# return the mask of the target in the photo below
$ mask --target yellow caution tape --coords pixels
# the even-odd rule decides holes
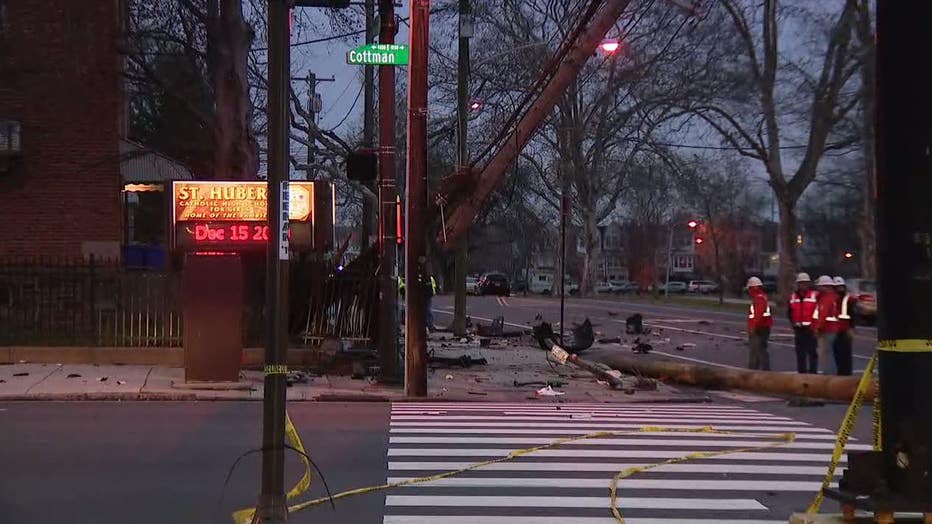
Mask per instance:
[[[305,468],[305,472],[303,476],[287,494],[287,499],[290,500],[306,492],[309,488],[311,484],[311,466],[306,451],[294,425],[286,410],[285,419],[285,427],[286,437],[290,445],[301,453],[301,459]],[[255,514],[255,508],[244,508],[233,513],[233,519],[236,524],[250,524]]]
[[[872,422],[872,443],[874,451],[882,451],[882,422],[881,401],[879,383],[875,385],[875,396],[873,401]]]
[[[886,340],[879,340],[877,348],[882,351],[901,352],[932,352],[932,340],[928,339],[890,339]]]
[[[671,459],[652,465],[626,469],[615,476],[611,485],[611,510],[617,522],[624,524],[624,520],[616,506],[618,481],[639,472],[668,464],[741,452],[749,452],[786,445],[795,440],[795,433],[787,433],[772,435],[716,430],[710,426],[698,428],[668,428],[656,426],[646,426],[635,430],[623,431],[601,431],[578,436],[561,438],[543,445],[511,451],[506,456],[473,464],[461,469],[390,483],[354,489],[288,506],[289,513],[294,513],[326,502],[382,490],[430,482],[455,476],[465,472],[472,471],[536,452],[557,447],[572,442],[598,438],[621,436],[655,432],[704,433],[732,435],[750,435],[776,440],[762,445],[736,449],[694,453],[681,457]],[[233,513],[234,524],[249,524],[254,514],[254,509],[244,509]],[[292,493],[299,494],[310,486],[310,472],[308,464],[305,460],[306,470],[305,476],[287,496],[292,499]],[[292,425],[290,431],[286,428],[290,440],[292,431],[297,442],[293,447],[304,450]],[[307,485],[301,490],[296,489],[304,483],[307,478]],[[290,425],[290,419],[286,419],[286,423]]]
[[[817,513],[824,498],[823,490],[829,486],[833,480],[835,471],[842,455],[862,404],[865,396],[873,380],[873,371],[877,361],[876,353],[868,363],[860,379],[853,399],[847,410],[839,431],[826,475],[814,500],[807,509],[807,513]]]
[[[270,365],[266,364],[264,368],[264,375],[286,375],[288,372],[288,365]]]

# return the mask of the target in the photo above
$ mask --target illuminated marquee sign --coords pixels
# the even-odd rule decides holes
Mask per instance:
[[[174,245],[181,250],[194,250],[208,248],[214,251],[252,251],[265,249],[271,235],[268,223],[268,186],[263,182],[174,181],[173,186],[172,216],[174,228]],[[318,207],[329,208],[332,190],[327,183],[313,182],[289,182],[289,234],[290,242],[294,248],[307,248],[315,246],[315,228],[319,222],[329,223],[331,213],[316,213]],[[327,244],[317,239],[319,244]]]

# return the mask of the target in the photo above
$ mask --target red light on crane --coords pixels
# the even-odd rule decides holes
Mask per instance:
[[[687,226],[691,229],[694,229],[699,225],[697,221],[695,220],[689,220],[691,221],[687,222]]]
[[[844,253],[844,258],[847,259],[851,259],[855,256],[854,255],[852,252],[848,251]]]
[[[704,239],[700,237],[696,237],[698,238],[695,238],[695,244],[697,245],[701,245],[704,241]]]

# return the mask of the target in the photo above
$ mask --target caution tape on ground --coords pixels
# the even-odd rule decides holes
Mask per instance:
[[[874,451],[881,451],[882,433],[882,422],[881,399],[879,385],[878,383],[875,389],[875,396],[873,401],[872,420],[872,445]]]
[[[828,469],[821,486],[813,501],[807,509],[807,513],[817,513],[824,498],[823,490],[829,486],[833,480],[835,471],[842,455],[864,399],[873,381],[873,371],[877,361],[876,353],[866,366],[860,379],[854,396],[847,409],[836,440]],[[880,437],[875,436],[875,441]],[[878,420],[878,429],[879,431],[879,417]]]
[[[618,473],[611,482],[611,511],[618,523],[624,524],[625,520],[617,506],[617,486],[619,481],[637,473],[665,465],[692,460],[714,457],[736,453],[757,451],[787,445],[795,440],[795,433],[764,435],[753,433],[717,430],[710,426],[699,428],[671,428],[655,426],[646,426],[638,429],[622,431],[602,431],[576,436],[556,439],[543,445],[511,451],[505,456],[473,464],[463,468],[428,476],[408,479],[401,481],[354,489],[335,494],[330,497],[322,497],[295,504],[287,507],[290,514],[330,501],[400,487],[430,482],[451,477],[495,464],[506,462],[522,456],[549,449],[573,442],[591,439],[661,432],[688,433],[710,433],[728,435],[750,435],[771,440],[759,446],[704,452],[697,452],[649,465],[626,469]],[[310,485],[310,465],[305,458],[305,475],[288,494],[289,499],[307,490]],[[233,513],[234,524],[249,524],[254,514],[254,509],[244,509]],[[291,430],[286,429],[290,441],[294,437],[292,446],[303,452],[304,448],[287,415],[286,422]]]
[[[307,453],[305,449],[298,433],[288,413],[286,411],[285,420],[285,426],[286,437],[289,445],[300,452],[305,471],[302,477],[289,491],[286,496],[287,500],[291,500],[305,493],[310,487],[312,479],[311,474],[311,465],[307,457]],[[253,519],[255,512],[255,508],[247,508],[233,512],[233,519],[236,524],[249,524]]]
[[[877,348],[881,351],[900,352],[932,352],[932,339],[889,339],[887,340],[879,340]]]

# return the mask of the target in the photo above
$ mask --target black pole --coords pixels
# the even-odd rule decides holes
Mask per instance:
[[[879,374],[883,423],[882,440],[884,475],[889,491],[906,500],[926,502],[923,511],[932,511],[932,397],[932,65],[928,58],[917,57],[916,51],[932,49],[932,33],[927,29],[932,21],[932,1],[878,0],[877,5],[877,111],[876,115],[878,212],[877,217],[878,260]]]
[[[266,292],[267,338],[265,349],[265,362],[261,491],[253,524],[279,524],[287,521],[287,505],[284,490],[284,454],[285,430],[287,325],[285,321],[287,317],[288,243],[287,189],[289,158],[289,112],[287,91],[290,79],[290,45],[288,0],[268,0],[268,74],[269,78],[268,109],[268,212],[271,235],[268,251]]]
[[[566,270],[565,266],[566,256],[566,219],[568,210],[566,190],[566,184],[564,181],[561,197],[561,228],[560,281],[560,345],[564,346],[564,327],[565,305],[565,280]]]

